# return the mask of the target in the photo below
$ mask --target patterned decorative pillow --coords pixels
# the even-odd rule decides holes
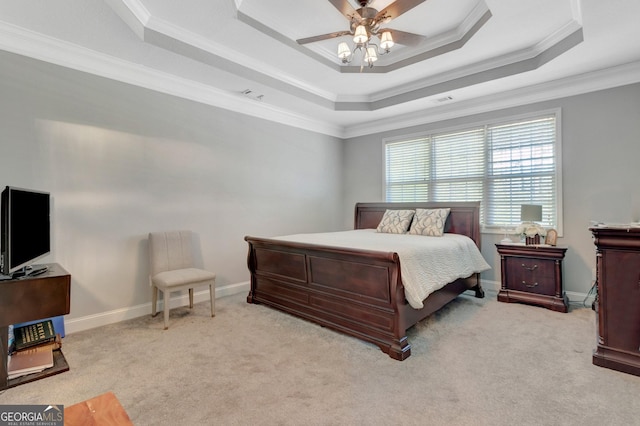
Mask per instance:
[[[443,236],[446,220],[450,212],[450,208],[443,208],[441,209],[416,209],[416,213],[408,234],[432,236]]]
[[[406,233],[408,229],[415,212],[414,210],[386,210],[377,228],[377,232],[401,234]]]

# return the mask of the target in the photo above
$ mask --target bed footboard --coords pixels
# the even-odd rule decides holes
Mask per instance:
[[[262,303],[300,317],[377,345],[392,358],[402,360],[410,355],[410,346],[407,341],[405,323],[398,318],[404,301],[404,291],[400,278],[399,260],[397,254],[309,245],[261,238],[245,237],[249,245],[248,264],[251,275],[251,289],[246,301],[250,303]]]

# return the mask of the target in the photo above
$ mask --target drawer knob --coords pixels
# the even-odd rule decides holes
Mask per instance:
[[[538,286],[538,283],[536,282],[532,284],[527,284],[526,281],[523,280],[522,282],[526,287],[531,288]]]
[[[526,265],[523,262],[522,267],[530,271],[533,271],[539,267],[537,266],[539,265],[535,264],[532,266],[531,267]]]

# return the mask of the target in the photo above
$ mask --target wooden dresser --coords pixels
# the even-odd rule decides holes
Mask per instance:
[[[562,312],[568,312],[568,301],[563,289],[562,272],[562,264],[567,248],[551,246],[514,244],[495,244],[501,257],[501,288],[498,294],[498,301],[505,302],[516,302],[542,306],[555,311]]]
[[[625,228],[621,227],[590,227],[596,245],[597,291],[595,306],[597,322],[597,347],[593,354],[593,364],[640,376],[640,227]]]

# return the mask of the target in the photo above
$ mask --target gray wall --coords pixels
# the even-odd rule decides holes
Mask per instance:
[[[265,121],[17,56],[0,52],[0,184],[47,191],[52,195],[53,251],[44,261],[58,262],[72,274],[71,311],[67,321],[89,316],[105,316],[94,325],[150,310],[150,293],[147,276],[146,234],[154,230],[192,228],[201,241],[203,266],[216,272],[218,288],[248,281],[245,235],[270,236],[290,233],[334,230],[342,226],[342,140]],[[88,328],[88,323],[75,325],[74,329]]]
[[[521,107],[504,110],[395,131],[349,139],[345,143],[345,212],[345,226],[351,225],[353,204],[359,201],[383,201],[383,138],[429,131],[519,114],[561,107],[562,120],[563,204],[564,234],[557,244],[569,247],[564,264],[565,288],[571,300],[581,300],[591,287],[592,271],[595,266],[595,250],[588,228],[591,220],[622,223],[640,220],[640,192],[637,187],[640,180],[640,168],[637,163],[640,158],[640,84],[628,86]],[[482,253],[494,269],[481,275],[490,285],[500,281],[500,267],[494,244],[501,239],[502,235],[482,234]]]
[[[617,222],[640,221],[640,197],[636,189],[640,172],[635,163],[640,153],[640,84],[522,107],[342,141],[338,139],[215,108],[6,53],[0,51],[0,184],[48,191],[52,193],[53,251],[44,261],[59,262],[72,273],[71,313],[67,318],[77,330],[141,314],[149,311],[150,293],[147,280],[146,236],[149,231],[176,228],[191,228],[200,236],[203,266],[217,272],[219,289],[247,282],[245,234],[269,236],[291,233],[350,229],[353,225],[353,208],[356,201],[381,201],[383,181],[383,138],[443,128],[505,116],[558,107],[562,109],[564,236],[558,242],[569,247],[565,267],[566,288],[574,300],[588,292],[595,263],[593,243],[587,229],[590,220]],[[499,265],[494,245],[502,236],[484,233],[482,252],[494,269],[482,276],[489,283],[499,282]]]

